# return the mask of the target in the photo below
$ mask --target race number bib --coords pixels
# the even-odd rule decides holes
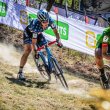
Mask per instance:
[[[37,38],[37,33],[33,33],[33,38]]]
[[[105,43],[107,43],[109,39],[109,37],[108,36],[104,36],[103,41]]]
[[[57,28],[56,27],[56,26],[53,22],[51,25],[52,30],[53,29]]]

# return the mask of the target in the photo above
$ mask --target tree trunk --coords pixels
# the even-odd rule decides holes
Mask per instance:
[[[63,1],[64,0],[60,0],[60,5],[62,5]]]
[[[72,9],[74,9],[74,0],[72,0],[71,10]]]
[[[47,9],[48,13],[50,11],[52,6],[55,1],[56,0],[48,0],[47,5],[46,11]]]

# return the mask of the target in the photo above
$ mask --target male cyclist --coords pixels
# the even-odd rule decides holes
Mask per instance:
[[[42,32],[48,28],[50,26],[52,29],[56,37],[56,40],[60,48],[61,46],[62,48],[62,44],[60,38],[60,37],[55,24],[54,25],[54,20],[51,18],[46,10],[39,10],[37,14],[37,19],[32,20],[29,25],[25,28],[23,35],[24,48],[24,52],[21,58],[19,70],[18,75],[18,79],[22,80],[26,80],[25,79],[23,72],[23,68],[27,61],[27,59],[32,49],[32,46],[34,51],[35,49],[35,44],[39,42],[39,41],[43,42],[42,41],[44,42],[41,44],[45,43],[45,41],[46,41],[44,36],[43,36]]]
[[[107,84],[108,82],[108,80],[106,74],[104,72],[104,67],[103,58],[110,60],[110,16],[107,20],[107,21],[109,25],[109,27],[105,29],[97,42],[95,52],[95,56],[96,64],[101,74],[100,73],[100,78],[103,83]]]

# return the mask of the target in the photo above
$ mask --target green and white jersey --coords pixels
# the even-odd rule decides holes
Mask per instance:
[[[110,27],[109,27],[105,29],[102,34],[98,39],[96,44],[96,48],[98,48],[100,44],[105,43],[106,43],[110,44]]]

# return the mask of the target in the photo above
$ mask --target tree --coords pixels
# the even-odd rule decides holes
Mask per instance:
[[[64,0],[60,0],[60,4],[62,5],[63,1]]]
[[[72,9],[74,9],[74,0],[72,0],[71,10]]]
[[[72,3],[72,0],[67,0],[68,4],[68,7],[71,7]]]
[[[47,6],[46,10],[49,12],[50,11],[52,6],[55,1],[56,0],[47,0]]]

